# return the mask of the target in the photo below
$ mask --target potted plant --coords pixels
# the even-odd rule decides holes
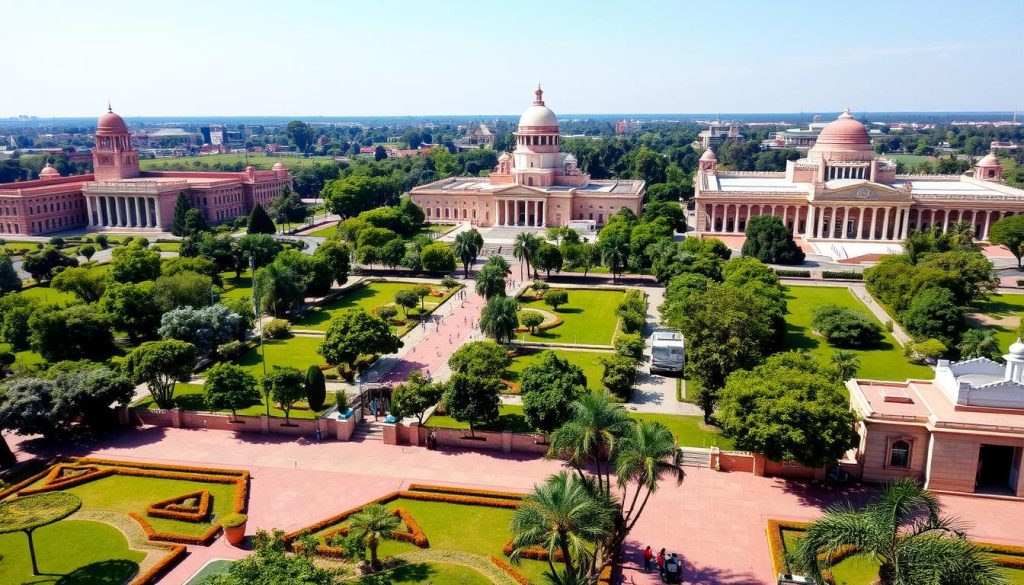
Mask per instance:
[[[348,397],[345,391],[340,390],[335,392],[335,398],[337,410],[340,418],[345,419],[349,418],[353,413],[352,409],[348,407]]]
[[[232,513],[225,516],[221,519],[220,523],[223,528],[226,539],[232,545],[239,545],[244,539],[247,520],[247,515],[242,513]]]

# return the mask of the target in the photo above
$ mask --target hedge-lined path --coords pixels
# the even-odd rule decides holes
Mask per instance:
[[[660,325],[660,314],[657,308],[664,303],[665,289],[660,287],[646,287],[641,289],[647,294],[648,305],[645,325],[642,333],[645,338],[644,358],[637,375],[636,386],[631,401],[625,405],[628,409],[639,412],[647,412],[680,415],[699,415],[703,412],[695,405],[677,400],[676,392],[676,378],[649,373],[652,356],[652,337],[654,332]]]

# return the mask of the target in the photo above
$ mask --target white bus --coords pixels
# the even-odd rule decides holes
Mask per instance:
[[[658,372],[670,374],[681,374],[684,366],[684,340],[682,334],[676,331],[664,329],[657,329],[652,336],[652,351],[651,372]]]

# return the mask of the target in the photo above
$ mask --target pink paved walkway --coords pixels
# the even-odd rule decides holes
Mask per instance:
[[[278,436],[238,435],[217,431],[152,427],[127,431],[97,447],[75,453],[122,459],[243,468],[252,472],[249,534],[260,527],[293,530],[414,482],[425,482],[524,491],[562,467],[559,463],[542,459],[450,450],[430,451],[417,447],[386,446],[381,443],[314,442]],[[817,516],[822,508],[845,496],[862,501],[868,491],[857,487],[831,491],[797,482],[757,477],[747,473],[725,473],[687,467],[687,476],[682,486],[667,484],[654,496],[628,544],[626,583],[656,584],[656,576],[635,570],[641,548],[648,544],[682,554],[686,565],[687,583],[716,584],[768,584],[772,578],[765,531],[767,518],[809,520]],[[1024,545],[1020,528],[1021,502],[943,495],[944,511],[961,517],[972,527],[968,532],[981,541]],[[209,547],[190,547],[191,555],[161,582],[179,584],[211,558],[239,556],[242,552],[219,542]],[[6,437],[22,460],[41,447],[37,443],[19,437]]]
[[[468,281],[464,301],[455,296],[447,301],[455,306],[454,310],[437,321],[425,324],[428,333],[386,373],[382,376],[380,381],[388,383],[396,383],[405,381],[413,370],[420,370],[434,374],[446,365],[448,358],[455,350],[469,339],[473,332],[472,324],[479,319],[481,309],[484,304],[484,299],[472,290],[472,281]]]

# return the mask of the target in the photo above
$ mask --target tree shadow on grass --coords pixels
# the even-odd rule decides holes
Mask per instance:
[[[427,563],[414,563],[412,564],[406,564],[394,569],[372,574],[366,575],[354,582],[358,585],[389,585],[395,582],[403,582],[422,583],[439,572]]]
[[[139,564],[126,560],[106,560],[86,565],[60,577],[55,583],[59,585],[120,585],[138,572]]]

